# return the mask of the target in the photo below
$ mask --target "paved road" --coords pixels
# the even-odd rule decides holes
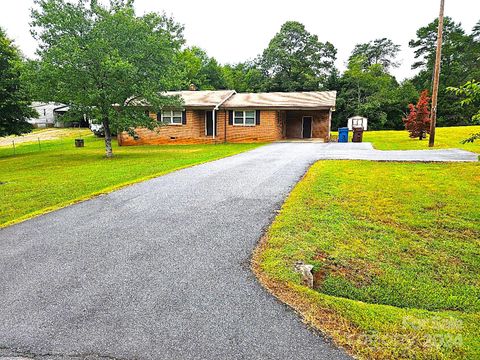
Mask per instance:
[[[176,172],[148,181],[0,230],[0,358],[13,355],[46,359],[72,357],[137,359],[348,359],[346,355],[302,324],[298,316],[263,290],[249,270],[250,256],[260,236],[293,186],[315,160],[346,152],[348,148],[311,143],[277,143],[228,158]],[[458,160],[458,153],[431,153],[432,158],[449,156]],[[355,145],[350,145],[350,155],[369,150]]]

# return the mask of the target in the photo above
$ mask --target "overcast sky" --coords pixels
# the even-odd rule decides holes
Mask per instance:
[[[188,45],[196,45],[206,50],[208,54],[222,63],[234,63],[253,58],[262,51],[284,22],[290,20],[295,20],[304,24],[309,32],[317,34],[321,41],[331,41],[338,50],[337,66],[343,70],[349,55],[355,44],[386,36],[403,47],[399,59],[402,65],[393,72],[400,79],[412,76],[413,51],[408,47],[408,41],[415,37],[415,33],[418,28],[427,24],[438,16],[440,0],[403,0],[398,1],[378,0],[273,0],[242,0],[236,1],[214,0],[162,0],[135,0],[138,14],[150,11],[164,11],[185,26],[185,35]],[[29,33],[29,10],[34,0],[0,0],[0,24],[20,48],[26,56],[31,57],[35,51],[36,45]],[[480,0],[446,0],[445,14],[462,23],[465,29],[469,32],[480,18]]]

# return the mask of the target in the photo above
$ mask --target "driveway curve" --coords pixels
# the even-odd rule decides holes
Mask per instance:
[[[224,159],[182,170],[62,209],[0,230],[0,358],[11,356],[48,359],[70,358],[163,359],[345,359],[349,357],[302,323],[298,316],[266,292],[257,282],[249,267],[250,258],[257,241],[292,188],[314,161],[329,157],[326,145],[314,143],[277,143]]]

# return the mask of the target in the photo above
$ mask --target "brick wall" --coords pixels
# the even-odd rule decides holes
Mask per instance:
[[[205,137],[205,111],[201,110],[187,110],[186,117],[186,125],[166,125],[159,127],[154,131],[144,128],[136,129],[136,132],[139,138],[135,139],[124,132],[117,137],[118,141],[120,145],[162,144],[172,144],[176,143],[181,144],[207,144],[213,142],[212,137]],[[156,119],[156,114],[151,112],[150,116],[152,119]]]
[[[117,137],[120,145],[161,144],[204,144],[226,142],[267,142],[280,140],[286,138],[300,138],[302,134],[302,116],[312,116],[312,137],[327,139],[329,128],[329,110],[305,111],[289,111],[261,110],[260,115],[260,125],[246,126],[228,125],[228,110],[218,110],[216,118],[216,137],[214,141],[211,136],[205,136],[205,110],[187,110],[186,116],[187,120],[185,125],[164,125],[153,131],[144,128],[135,130],[139,138],[135,139],[126,133],[122,133]],[[151,113],[149,117],[156,118],[156,114]]]
[[[260,111],[260,125],[250,126],[229,125],[228,120],[228,111],[222,110],[219,113],[219,134],[224,140],[225,136],[225,123],[226,125],[226,142],[268,142],[282,139],[282,122],[278,115],[278,111],[274,110],[264,110]]]
[[[302,136],[302,118],[301,116],[297,116],[291,115],[289,111],[287,114],[286,127],[286,139],[291,138],[289,139],[296,138],[301,138]]]
[[[217,110],[216,121],[216,137],[214,141],[211,136],[205,136],[205,110],[187,110],[187,120],[185,125],[168,125],[162,126],[154,131],[142,128],[135,130],[139,138],[135,139],[124,132],[118,136],[119,145],[161,144],[202,144],[224,142],[226,137],[226,142],[265,142],[274,141],[282,139],[282,123],[279,119],[278,112],[273,110],[260,111],[260,125],[250,126],[228,125],[228,110]],[[149,117],[156,118],[156,114],[151,113]]]
[[[327,139],[329,134],[329,127],[330,115],[329,110],[317,110],[313,111],[287,111],[286,116],[286,138],[302,138],[302,120],[303,116],[312,116],[312,138],[320,138]]]

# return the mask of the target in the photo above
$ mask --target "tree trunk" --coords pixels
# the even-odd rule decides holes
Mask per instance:
[[[105,118],[104,116],[103,121],[102,120],[105,136],[105,144],[106,156],[107,158],[111,158],[113,157],[112,146],[111,129],[110,131],[109,120],[107,116]]]

